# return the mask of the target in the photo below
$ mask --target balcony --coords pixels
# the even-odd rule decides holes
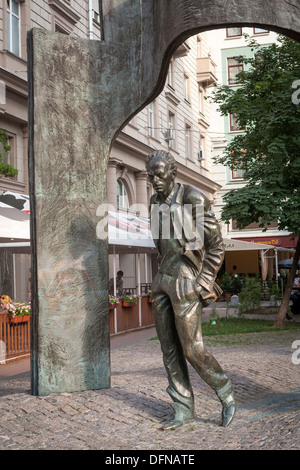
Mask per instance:
[[[189,43],[185,41],[178,47],[174,54],[174,58],[179,58],[187,56],[190,50],[190,48],[188,44]]]
[[[196,59],[196,64],[197,80],[199,84],[204,87],[208,87],[213,85],[217,81],[216,72],[216,65],[212,60],[210,57],[202,57]]]

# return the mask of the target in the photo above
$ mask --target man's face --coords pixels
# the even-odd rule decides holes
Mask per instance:
[[[163,160],[158,157],[151,160],[151,161],[148,167],[148,176],[151,183],[155,191],[160,195],[167,197],[171,191],[174,185],[175,174],[168,168],[168,164]]]

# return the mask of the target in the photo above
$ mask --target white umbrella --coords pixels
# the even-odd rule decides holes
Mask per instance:
[[[29,195],[21,194],[13,192],[8,191],[4,191],[0,196],[0,202],[1,202],[10,206],[21,210],[22,211],[29,213],[30,211]]]
[[[0,202],[0,239],[11,239],[26,240],[30,240],[30,218],[29,214],[6,204]]]

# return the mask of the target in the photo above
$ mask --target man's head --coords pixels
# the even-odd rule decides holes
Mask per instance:
[[[177,170],[175,160],[169,152],[162,150],[157,150],[148,155],[146,159],[146,168],[148,175],[149,180],[153,186],[154,190],[161,196],[166,198],[173,188]]]
[[[117,272],[117,278],[120,279],[123,277],[123,270],[122,272],[121,270]]]

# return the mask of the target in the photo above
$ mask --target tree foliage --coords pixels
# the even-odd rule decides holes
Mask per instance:
[[[222,115],[234,114],[243,133],[237,134],[228,145],[224,154],[216,158],[216,162],[226,165],[233,169],[244,169],[245,186],[229,192],[224,197],[225,206],[221,218],[227,222],[232,218],[236,219],[238,227],[242,229],[253,222],[258,222],[263,228],[276,220],[279,230],[287,230],[296,235],[300,234],[299,214],[300,213],[300,107],[296,103],[295,97],[297,92],[295,85],[300,78],[300,44],[280,35],[278,44],[263,46],[248,38],[248,44],[253,52],[253,58],[238,58],[245,63],[244,69],[237,77],[239,83],[238,87],[226,86],[216,86],[211,99],[220,105],[219,108]]]
[[[216,163],[221,163],[231,168],[244,170],[245,185],[228,192],[224,197],[225,204],[222,214],[222,219],[227,222],[235,218],[238,228],[242,229],[255,221],[265,231],[271,222],[278,222],[278,230],[286,230],[299,237],[289,278],[274,326],[283,327],[300,253],[300,99],[300,43],[280,35],[278,43],[262,47],[248,37],[247,41],[253,52],[253,58],[239,58],[245,65],[244,70],[238,74],[237,79],[239,83],[237,87],[227,86],[217,86],[212,95],[212,100],[220,105],[219,108],[222,115],[234,114],[242,132],[237,134],[227,146],[224,154],[216,158]]]

